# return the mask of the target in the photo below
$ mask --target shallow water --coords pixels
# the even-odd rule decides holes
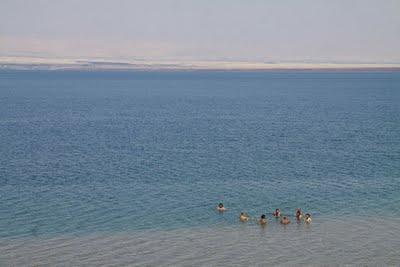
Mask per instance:
[[[244,210],[257,217],[278,207],[291,216],[298,207],[312,214],[317,222],[309,236],[315,244],[332,220],[345,216],[347,223],[335,223],[331,236],[331,252],[310,250],[310,255],[294,246],[285,251],[268,252],[268,258],[287,258],[286,263],[336,263],[336,258],[344,263],[370,261],[372,257],[396,259],[386,247],[400,246],[389,238],[396,227],[383,219],[376,224],[374,217],[400,219],[400,72],[82,72],[60,71],[0,71],[0,239],[3,262],[9,263],[12,250],[7,250],[7,245],[27,243],[28,247],[21,245],[20,250],[38,255],[38,261],[45,263],[46,253],[54,253],[53,263],[63,254],[62,248],[48,251],[48,242],[65,238],[71,243],[66,258],[92,261],[100,247],[93,252],[80,253],[89,238],[104,238],[118,245],[118,238],[134,239],[141,234],[145,241],[162,235],[165,240],[174,239],[178,250],[187,246],[184,235],[196,235],[206,245],[198,252],[203,258],[214,253],[205,247],[216,232],[224,232],[222,240],[233,243],[232,233],[243,230],[257,244],[256,234],[258,230],[241,229],[236,216]],[[164,248],[151,252],[151,259],[134,246],[125,255],[122,249],[116,258],[131,260],[134,255],[138,262],[152,261]],[[351,242],[354,253],[346,254],[333,246],[342,239],[350,241],[350,222],[359,220],[362,230],[356,229]],[[266,243],[259,243],[258,251],[252,244],[244,243],[243,251],[256,254],[252,262],[262,264],[261,255]],[[230,265],[242,261],[235,255],[221,251],[214,254],[221,264],[222,257]],[[225,202],[229,212],[221,216],[215,213],[215,205],[221,201]],[[383,225],[368,238],[362,220],[368,225]],[[370,240],[383,243],[373,250]],[[186,256],[182,255],[181,260],[170,264],[184,264]],[[205,259],[197,258],[199,264],[209,264]],[[115,259],[101,259],[111,264]],[[18,255],[18,262],[27,260]],[[231,248],[238,253],[241,248]],[[224,258],[226,253],[233,259]],[[301,253],[300,259],[293,257]]]
[[[25,265],[54,266],[94,266],[98,265],[117,266],[125,265],[136,266],[243,266],[309,265],[348,265],[379,266],[388,265],[397,266],[400,262],[400,220],[391,218],[383,220],[378,218],[362,219],[344,219],[316,221],[310,225],[292,223],[287,226],[280,225],[274,220],[270,221],[268,226],[260,227],[254,224],[238,224],[234,226],[227,226],[159,231],[140,231],[115,234],[93,234],[82,236],[59,236],[48,239],[36,238],[20,239],[0,242],[0,249],[3,253],[0,257],[0,262],[6,265],[21,266]]]

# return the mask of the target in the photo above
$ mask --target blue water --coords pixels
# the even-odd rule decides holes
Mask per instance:
[[[321,221],[344,215],[357,217],[376,215],[400,218],[400,72],[147,72],[5,71],[0,71],[0,238],[40,237],[67,234],[110,233],[174,229],[220,225],[235,226],[239,211],[246,211],[253,215],[270,212],[278,206],[290,216],[298,206]],[[222,200],[230,211],[221,216],[215,212],[215,206]]]

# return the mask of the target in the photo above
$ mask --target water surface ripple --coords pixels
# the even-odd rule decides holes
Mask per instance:
[[[387,254],[387,265],[399,259],[391,249],[400,249],[399,244],[389,238],[397,227],[386,219],[397,221],[400,216],[400,72],[88,72],[58,71],[4,71],[0,72],[0,227],[0,261],[21,263],[25,260],[42,262],[45,258],[53,264],[64,249],[67,261],[75,252],[79,261],[90,257],[91,249],[83,249],[85,243],[94,244],[93,251],[106,249],[102,241],[118,247],[126,234],[127,242],[132,242],[139,235],[152,246],[153,231],[178,248],[170,252],[181,255],[173,265],[195,259],[196,255],[184,253],[178,249],[196,244],[200,257],[198,263],[208,265],[204,255],[214,255],[217,262],[242,263],[235,252],[254,254],[254,258],[243,257],[251,263],[261,262],[263,248],[272,261],[277,263],[286,256],[299,255],[300,259],[290,258],[287,263],[311,263],[313,257],[323,264],[343,254],[343,263],[354,261],[362,264],[376,255],[379,259]],[[290,216],[298,206],[312,213],[319,223],[311,232],[304,230],[289,236],[302,235],[292,242],[310,240],[312,255],[305,256],[292,245],[276,254],[268,236],[258,241],[256,230],[243,230],[248,237],[240,247],[235,247],[239,211],[246,211],[255,216],[270,212],[277,206]],[[123,254],[146,255],[146,248],[134,244],[108,251],[127,261],[132,258]],[[222,231],[222,239],[234,246],[223,258],[214,243],[214,235]],[[342,251],[352,235],[344,236],[354,220],[358,222],[351,255]],[[333,229],[329,237],[329,251],[316,249],[324,232],[324,224]],[[215,213],[214,207],[221,200],[227,205],[229,211],[223,217]],[[165,255],[163,244],[149,251],[149,255]],[[199,236],[199,243],[189,243],[182,234]],[[135,259],[144,265],[158,262],[144,256]],[[114,260],[96,257],[96,261],[119,265]],[[368,237],[369,226],[381,229]],[[27,253],[13,258],[13,251]],[[330,223],[344,217],[346,222]],[[287,235],[280,244],[290,241]],[[276,235],[285,233],[278,229]]]

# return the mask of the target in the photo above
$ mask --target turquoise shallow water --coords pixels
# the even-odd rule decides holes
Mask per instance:
[[[152,231],[159,232],[218,227],[237,227],[237,214],[244,210],[255,216],[278,207],[291,216],[297,206],[312,213],[321,224],[343,217],[353,220],[372,217],[398,219],[400,215],[400,72],[114,72],[29,71],[0,71],[0,240],[30,240],[74,236],[137,234]],[[214,208],[222,200],[230,210],[223,217],[216,214]],[[373,232],[377,241],[389,233]]]

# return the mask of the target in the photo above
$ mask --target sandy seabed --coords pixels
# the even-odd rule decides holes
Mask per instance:
[[[400,219],[391,218],[379,219],[346,218],[345,222],[339,219],[322,221],[315,218],[311,226],[294,222],[286,227],[271,219],[267,227],[261,227],[253,223],[225,226],[221,225],[209,228],[191,228],[162,231],[140,231],[108,234],[102,233],[76,236],[68,235],[44,238],[40,237],[34,238],[0,239],[0,266],[7,266],[249,266],[294,265],[334,266],[347,265],[380,266],[400,266]]]

